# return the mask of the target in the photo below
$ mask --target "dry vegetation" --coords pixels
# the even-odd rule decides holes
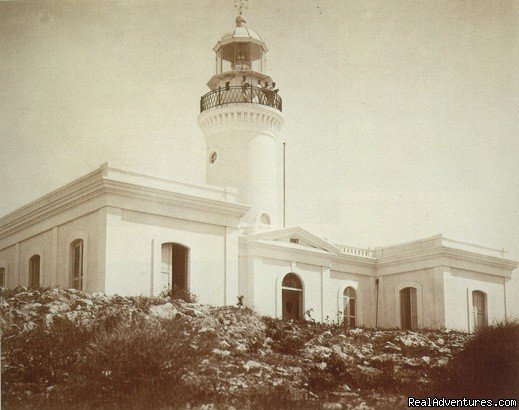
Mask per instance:
[[[91,295],[73,290],[16,288],[2,291],[2,405],[6,408],[145,408],[264,409],[287,408],[403,408],[408,395],[429,396],[436,393],[456,397],[475,395],[479,397],[516,397],[519,390],[519,325],[515,324],[490,328],[473,337],[458,332],[432,331],[409,332],[398,330],[344,329],[339,326],[306,322],[288,322],[260,317],[250,310],[230,307],[215,308],[172,298],[110,297],[100,294]]]

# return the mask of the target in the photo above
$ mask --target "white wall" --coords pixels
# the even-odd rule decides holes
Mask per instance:
[[[446,327],[467,331],[473,331],[474,327],[472,311],[472,291],[477,290],[483,291],[487,297],[487,303],[488,323],[490,324],[504,320],[504,287],[503,283],[505,279],[501,277],[486,275],[480,273],[458,269],[451,269],[449,274],[445,274],[445,297]]]
[[[379,290],[380,294],[378,318],[378,325],[381,327],[392,328],[400,327],[400,300],[399,291],[406,287],[415,287],[417,290],[417,303],[418,327],[434,328],[443,326],[443,317],[441,314],[441,308],[443,305],[443,283],[435,281],[435,276],[434,269],[424,269],[415,271],[381,276],[379,278]]]
[[[215,305],[236,304],[238,294],[238,264],[237,251],[238,247],[237,236],[232,228],[131,211],[109,208],[107,227],[107,247],[106,292],[130,295],[158,295],[162,290],[160,278],[161,243],[172,242],[181,244],[189,248],[188,279],[190,291],[198,296],[200,302]]]
[[[372,277],[345,272],[332,271],[326,266],[253,256],[247,258],[242,255],[240,267],[241,280],[240,285],[240,292],[246,296],[245,301],[246,305],[254,309],[260,314],[281,318],[281,285],[283,277],[290,272],[296,273],[300,278],[303,284],[303,311],[311,310],[311,317],[317,321],[324,321],[335,322],[337,318],[337,311],[343,311],[342,300],[343,291],[348,285],[356,289],[358,300],[357,304],[358,310],[357,320],[359,325],[373,326],[372,293]]]
[[[325,313],[325,317],[328,316],[332,321],[336,321],[338,312],[342,314],[344,310],[343,299],[343,294],[346,287],[351,287],[355,289],[357,301],[357,316],[356,321],[358,326],[373,326],[373,301],[372,292],[374,280],[372,277],[337,271],[333,270],[330,274],[330,279],[326,290]]]
[[[103,209],[82,216],[76,217],[51,229],[47,229],[39,232],[38,226],[31,226],[31,231],[36,233],[0,251],[0,259],[7,264],[6,283],[8,287],[12,288],[19,285],[28,286],[29,276],[29,259],[36,254],[40,255],[40,276],[41,286],[50,287],[58,286],[62,288],[67,288],[71,286],[70,275],[70,245],[76,239],[84,239],[84,290],[88,292],[100,291],[104,290],[104,223],[105,217]],[[68,211],[61,217],[66,217],[66,214],[74,211]],[[18,235],[23,238],[23,233]]]

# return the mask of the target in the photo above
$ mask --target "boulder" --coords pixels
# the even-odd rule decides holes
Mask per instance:
[[[243,368],[247,371],[251,370],[252,369],[258,369],[263,367],[263,365],[262,364],[258,362],[253,360],[248,360],[243,366]]]
[[[178,310],[169,302],[166,303],[161,305],[154,305],[150,306],[149,310],[149,314],[152,316],[164,319],[171,319],[175,318],[178,313]]]
[[[189,316],[196,317],[205,317],[206,315],[206,314],[196,309],[188,307],[186,307],[183,312],[185,314]]]
[[[69,295],[64,291],[59,289],[54,288],[46,291],[42,293],[39,299],[39,302],[45,304],[55,301],[68,302],[70,299]]]
[[[65,312],[70,310],[70,306],[66,303],[58,300],[55,300],[55,301],[48,303],[45,305],[49,314],[57,314],[61,312]]]

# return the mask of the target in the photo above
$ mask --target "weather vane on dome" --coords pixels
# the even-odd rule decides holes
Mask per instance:
[[[238,14],[241,15],[242,15],[244,9],[248,9],[248,0],[234,0],[234,7],[238,10]]]

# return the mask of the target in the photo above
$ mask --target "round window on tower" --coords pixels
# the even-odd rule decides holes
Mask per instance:
[[[216,161],[218,157],[218,155],[216,151],[212,151],[209,156],[209,162],[210,164],[214,164]]]
[[[263,213],[260,217],[260,222],[265,225],[269,225],[271,224],[271,220],[269,215],[265,213]]]

